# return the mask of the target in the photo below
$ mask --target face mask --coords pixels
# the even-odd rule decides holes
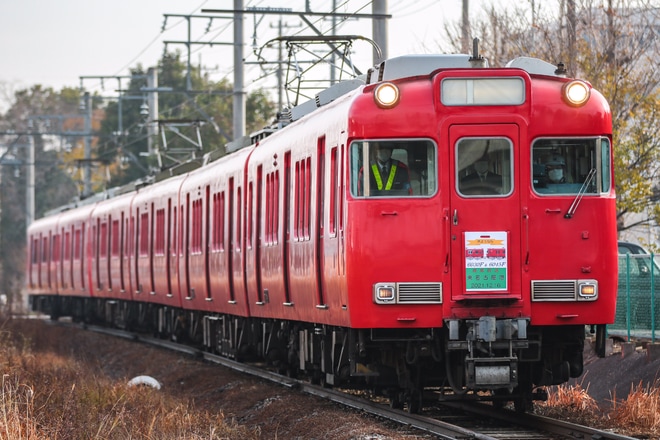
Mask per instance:
[[[488,162],[486,161],[477,161],[474,165],[475,170],[480,174],[484,174],[488,169]]]
[[[553,169],[548,172],[548,177],[553,181],[558,182],[556,181],[561,181],[563,177],[563,170],[561,169]]]
[[[377,151],[377,159],[381,162],[386,162],[390,159],[392,152],[391,150],[387,149],[381,149]]]

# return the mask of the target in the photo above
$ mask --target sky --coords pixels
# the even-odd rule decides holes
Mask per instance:
[[[183,41],[187,39],[188,24],[185,18],[170,16],[165,23],[165,15],[211,15],[201,9],[233,9],[233,0],[114,0],[110,1],[88,0],[0,0],[0,101],[12,95],[14,91],[38,84],[58,90],[65,86],[78,87],[82,84],[88,90],[117,90],[118,80],[101,80],[80,77],[119,76],[129,75],[129,69],[141,64],[143,68],[154,67],[165,49],[164,41]],[[388,0],[388,12],[394,16],[389,23],[389,57],[413,53],[430,53],[442,41],[445,22],[459,22],[463,0]],[[211,46],[198,44],[192,46],[191,63],[208,67],[207,72],[214,81],[226,76],[232,81],[233,69],[231,47],[221,45]],[[281,17],[292,33],[303,33],[301,20],[295,16],[265,16],[257,25],[254,39],[254,19],[247,14],[244,29],[247,60],[251,58],[253,40],[257,47],[275,37],[277,20]],[[231,42],[233,37],[231,19],[214,19],[207,33],[208,19],[201,17],[191,19],[191,36],[193,41]],[[304,11],[306,0],[244,0],[245,7],[287,7],[297,11]],[[344,24],[337,33],[362,35],[371,38],[371,20],[361,19]],[[346,4],[340,11],[371,13],[370,0],[335,0],[338,5]],[[364,71],[371,66],[371,46],[359,41],[353,46],[357,54],[366,53],[357,65]],[[259,85],[259,68],[246,66],[246,86]],[[332,5],[332,0],[310,0],[311,11],[329,11]],[[506,2],[511,0],[470,0],[471,10],[481,8],[485,4]],[[185,44],[168,44],[167,50],[181,50],[185,57]],[[329,22],[319,22],[319,17],[310,17],[319,28],[329,28]]]

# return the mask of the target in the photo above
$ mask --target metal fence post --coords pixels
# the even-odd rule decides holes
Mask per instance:
[[[654,275],[655,263],[655,257],[654,253],[651,253],[651,260],[650,264],[651,268],[650,278],[651,284],[651,337],[652,343],[655,343],[655,284],[654,279],[655,273]]]
[[[630,253],[627,253],[626,256],[626,320],[627,336],[627,340],[630,341],[631,325],[631,313],[630,308],[631,310],[630,287]]]

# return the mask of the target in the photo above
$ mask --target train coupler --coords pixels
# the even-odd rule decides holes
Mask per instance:
[[[467,357],[465,366],[466,370],[466,384],[468,388],[496,389],[503,388],[508,388],[510,391],[518,385],[518,362],[516,358],[503,357],[497,358],[475,358]]]

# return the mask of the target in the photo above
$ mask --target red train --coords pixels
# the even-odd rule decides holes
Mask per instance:
[[[542,386],[562,383],[582,373],[586,326],[596,329],[598,346],[603,348],[606,324],[613,322],[617,284],[617,251],[610,108],[603,97],[586,82],[566,78],[560,67],[530,58],[515,59],[504,68],[489,68],[482,59],[465,55],[427,55],[392,58],[373,68],[365,77],[343,82],[281,116],[277,124],[243,142],[244,147],[215,161],[210,154],[199,168],[170,172],[171,177],[113,192],[54,213],[34,222],[28,231],[29,255],[27,287],[33,309],[57,316],[151,331],[166,337],[192,341],[220,354],[239,359],[262,358],[290,374],[308,373],[312,380],[329,386],[368,387],[389,396],[393,406],[419,411],[424,391],[433,388],[441,399],[485,399],[500,404],[512,400],[520,411],[542,395]]]

